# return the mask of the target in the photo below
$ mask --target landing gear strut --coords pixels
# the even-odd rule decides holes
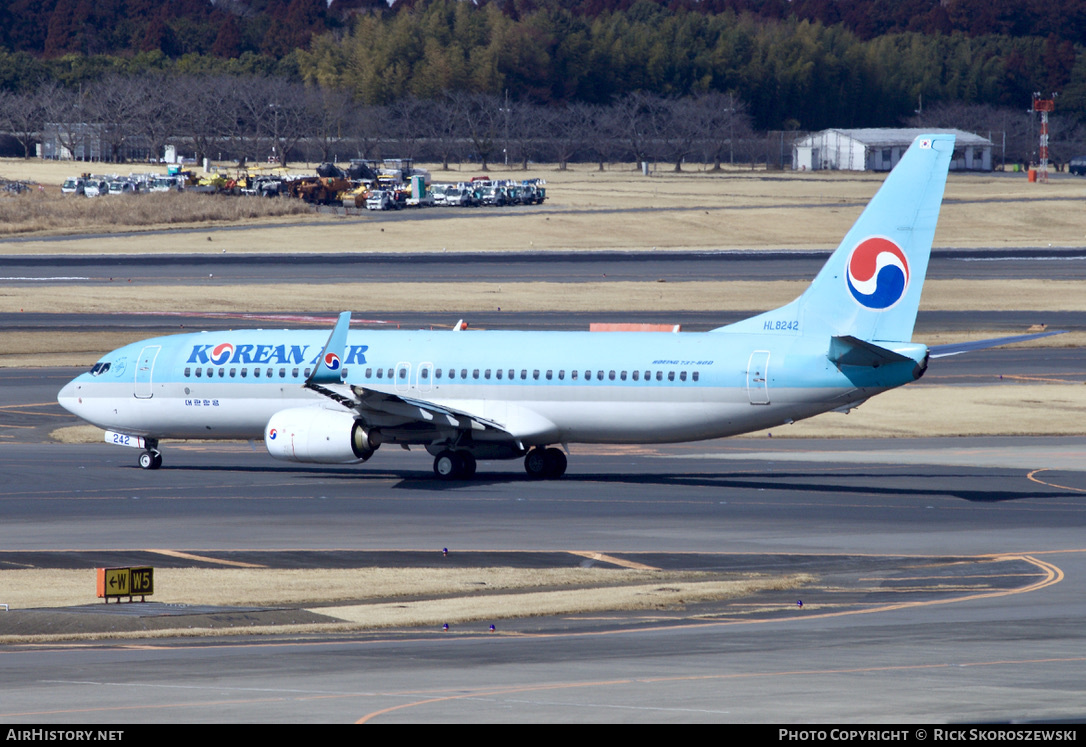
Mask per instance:
[[[567,469],[567,459],[565,455],[560,449],[552,447],[546,449],[538,447],[528,452],[524,462],[525,470],[531,479],[555,479],[561,477]]]
[[[469,479],[475,475],[477,465],[475,457],[467,450],[444,450],[435,457],[433,468],[435,473],[439,478],[447,480],[464,479]]]

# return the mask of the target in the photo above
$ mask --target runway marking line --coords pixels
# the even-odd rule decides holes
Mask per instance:
[[[1041,472],[1052,471],[1051,468],[1043,468],[1041,469],[1033,470],[1026,475],[1029,480],[1045,486],[1068,490],[1075,492],[1086,493],[1086,489],[1067,486],[1049,482],[1047,482],[1036,477],[1037,474]]]
[[[597,552],[585,551],[569,551],[570,554],[601,562],[604,562],[629,569],[658,571],[659,568],[623,559]]]
[[[245,568],[267,568],[267,566],[253,563],[249,563],[238,561],[232,561],[173,550],[148,548],[146,552],[158,554],[181,559],[193,560],[234,567]]]
[[[709,675],[677,676],[677,678],[651,678],[602,682],[541,685],[530,685],[479,693],[460,694],[427,699],[373,711],[354,723],[362,724],[394,711],[452,700],[563,688],[604,686],[614,684],[633,684],[637,683],[737,679],[753,676],[793,676],[803,674],[838,674],[883,671],[897,671],[957,667],[963,664],[915,664],[899,667],[867,667],[852,669]],[[950,599],[930,599],[925,602],[902,603],[862,609],[820,613],[791,620],[822,619],[937,605],[941,605],[1037,591],[1063,580],[1063,571],[1047,562],[1027,555],[998,554],[980,557],[995,560],[1024,560],[1044,571],[1044,577],[1032,584],[1010,590],[972,594]],[[717,622],[695,623],[699,626],[743,625],[777,621],[773,620],[734,620]],[[607,635],[634,632],[630,631],[598,631],[590,633],[570,633],[531,635],[526,637],[564,637],[570,635]],[[1021,662],[1006,661],[974,662],[969,666],[978,667],[1017,663],[1033,663],[1040,660],[1027,659]],[[670,629],[678,625],[663,625],[656,628],[643,628],[639,631]],[[1084,661],[1086,657],[1075,657],[1065,661]]]
[[[602,687],[621,685],[644,685],[668,682],[699,681],[716,681],[813,675],[863,674],[877,672],[917,671],[966,667],[1000,666],[1034,664],[1069,663],[1086,661],[1086,657],[1010,660],[983,662],[949,663],[864,667],[818,670],[798,670],[771,672],[758,672],[662,677],[645,677],[571,683],[553,683],[496,688],[436,697],[389,707],[369,713],[357,720],[355,724],[365,724],[380,716],[400,710],[438,703],[520,693]]]

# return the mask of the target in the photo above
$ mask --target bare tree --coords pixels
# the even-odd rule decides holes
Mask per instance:
[[[446,93],[439,98],[425,101],[415,100],[417,104],[417,120],[421,127],[422,136],[426,139],[431,151],[438,156],[444,171],[449,171],[451,160],[455,158],[459,160],[462,141],[457,130],[457,123],[455,119],[456,108],[453,99]]]
[[[619,99],[611,108],[614,119],[615,131],[626,144],[629,154],[637,164],[656,160],[662,141],[666,139],[667,118],[671,115],[664,99],[658,95],[635,91]]]
[[[141,99],[135,131],[141,135],[152,158],[157,159],[162,157],[168,140],[177,133],[179,122],[176,111],[175,79],[164,75],[150,73],[139,77],[136,81]]]
[[[138,129],[144,101],[143,89],[132,77],[113,74],[96,81],[88,86],[85,107],[89,122],[95,125],[102,150],[102,159],[114,162],[126,161],[126,147]]]
[[[483,170],[488,170],[491,156],[494,152],[501,133],[501,101],[497,96],[475,93],[451,92],[449,96],[453,109],[455,119],[470,142]]]
[[[93,149],[94,137],[93,127],[88,124],[83,90],[73,91],[50,81],[43,86],[39,93],[43,108],[43,138],[53,138],[61,151],[57,153],[58,157],[66,156],[79,160],[90,160],[94,155]]]
[[[176,80],[176,102],[177,128],[190,140],[197,161],[210,156],[214,146],[234,125],[237,119],[236,114],[231,116],[230,109],[234,94],[234,80],[227,76],[182,76]]]
[[[24,158],[31,158],[35,139],[39,137],[44,125],[44,102],[39,92],[27,93],[18,93],[0,92],[0,128],[12,133],[22,146],[24,151]]]
[[[737,140],[749,137],[751,131],[751,123],[746,104],[731,93],[710,92],[696,95],[691,100],[691,116],[697,124],[700,131],[698,136],[705,149],[704,161],[713,163],[712,171],[720,171],[725,157],[734,164]]]
[[[342,89],[320,88],[315,92],[319,99],[319,108],[318,115],[314,122],[314,134],[313,141],[319,146],[321,162],[334,161],[349,134],[348,130],[352,117],[355,113],[355,105],[348,92]]]

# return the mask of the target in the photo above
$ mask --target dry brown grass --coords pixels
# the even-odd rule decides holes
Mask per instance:
[[[536,311],[652,311],[755,311],[772,309],[794,299],[809,285],[801,281],[696,281],[676,283],[619,281],[611,282],[553,283],[548,282],[378,283],[277,284],[220,285],[211,280],[181,286],[126,283],[56,287],[41,286],[0,286],[0,312],[104,313],[145,308],[176,312],[274,312],[304,309],[308,312],[338,312],[348,308],[360,313],[405,311],[440,312],[452,315],[475,310]],[[1021,309],[1039,311],[1086,311],[1086,297],[1079,281],[1035,280],[944,280],[934,279],[925,283],[922,310],[976,310]]]
[[[76,195],[61,195],[31,191],[20,195],[6,194],[0,196],[0,235],[106,232],[141,228],[224,223],[236,224],[295,216],[316,217],[308,205],[299,200],[267,199],[256,197],[232,197],[194,193],[155,193],[132,195],[107,196],[91,199]]]
[[[571,251],[609,249],[628,251],[770,248],[833,248],[886,176],[837,172],[687,171],[677,175],[665,170],[647,178],[621,164],[602,172],[583,164],[562,173],[542,164],[528,172],[496,170],[490,175],[504,177],[545,176],[549,200],[544,207],[519,210],[441,210],[441,220],[377,220],[313,216],[310,226],[285,228],[260,226],[215,235],[211,245],[207,235],[182,234],[156,241],[154,251],[186,253],[336,251],[403,252],[554,250]],[[1061,177],[1045,185],[1029,184],[1024,177],[990,174],[950,174],[935,244],[942,247],[1079,246],[1085,234],[1080,214],[1086,181]],[[0,244],[0,253],[146,253],[146,238],[121,236],[104,243],[101,238]],[[0,175],[17,168],[31,171],[40,164],[57,183],[79,169],[71,164],[0,161]],[[470,166],[449,172],[433,171],[435,180],[457,181],[477,173]],[[310,167],[297,165],[298,173]]]
[[[310,606],[310,611],[342,621],[337,623],[226,628],[181,628],[135,632],[0,636],[0,642],[13,643],[80,639],[321,632],[463,623],[543,616],[645,610],[676,610],[688,604],[727,600],[764,591],[785,591],[815,582],[812,575],[721,574],[604,568],[541,569],[487,568],[450,569],[388,568],[288,570],[276,569],[189,569],[157,569],[155,601],[188,605],[279,607]],[[0,588],[4,589],[4,601],[16,610],[95,604],[94,570],[27,569],[0,572]],[[328,602],[352,602],[332,607]]]

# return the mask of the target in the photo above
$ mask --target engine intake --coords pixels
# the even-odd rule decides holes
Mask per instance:
[[[374,433],[369,431],[348,412],[327,409],[320,407],[301,407],[285,409],[274,414],[269,420],[265,428],[265,446],[270,455],[278,459],[300,462],[338,464],[363,462],[372,456],[379,444]]]

